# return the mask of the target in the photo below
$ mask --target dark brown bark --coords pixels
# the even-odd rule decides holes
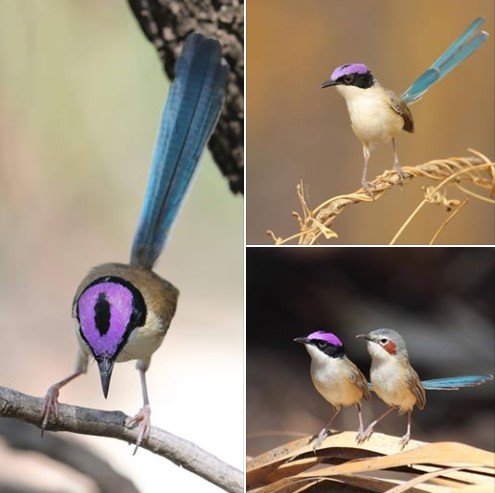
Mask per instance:
[[[146,37],[155,47],[162,62],[165,71],[169,78],[173,79],[173,67],[185,39],[191,32],[198,31],[205,35],[216,37],[222,45],[224,57],[229,65],[230,71],[226,101],[216,129],[209,142],[209,147],[218,166],[226,178],[233,193],[243,193],[244,187],[243,169],[244,165],[244,43],[244,9],[243,0],[183,0],[179,1],[165,0],[128,0],[130,7]]]

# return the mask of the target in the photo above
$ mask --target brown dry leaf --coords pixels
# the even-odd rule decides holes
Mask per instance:
[[[397,493],[404,491],[431,492],[459,491],[468,487],[477,488],[472,492],[485,491],[495,491],[495,454],[460,443],[446,442],[429,444],[412,440],[403,452],[399,450],[398,438],[376,433],[363,446],[355,445],[355,432],[342,432],[329,436],[315,454],[309,442],[309,437],[291,442],[252,459],[247,465],[247,489],[260,488],[258,493],[290,493],[328,491],[371,491],[378,492],[393,491]]]
[[[466,486],[461,488],[456,491],[456,493],[493,493],[495,490],[495,478],[490,486],[479,486],[481,485],[473,486]]]

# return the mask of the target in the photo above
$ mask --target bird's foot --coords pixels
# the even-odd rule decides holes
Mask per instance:
[[[369,181],[363,180],[361,184],[366,193],[371,197],[373,197],[373,190],[375,189],[373,185]]]
[[[363,443],[370,438],[374,430],[374,426],[367,426],[369,427],[365,430],[359,429],[357,434],[356,437],[356,441],[359,445]]]
[[[329,436],[329,431],[325,428],[323,428],[317,436],[312,438],[313,446],[313,450],[316,454],[316,452],[321,446],[325,439]]]
[[[405,175],[400,166],[399,162],[394,162],[393,169],[397,174],[399,179],[398,182],[402,189],[405,178]]]
[[[318,435],[312,435],[308,441],[307,443],[308,445],[314,442],[318,437]]]
[[[145,405],[139,411],[136,415],[126,421],[125,425],[132,428],[139,424],[139,432],[138,437],[136,441],[136,445],[133,454],[135,455],[142,442],[148,438],[150,432],[151,424],[150,416],[151,412],[149,405]]]
[[[410,440],[410,434],[408,431],[401,439],[399,444],[400,446],[400,448],[402,451],[409,442]]]
[[[42,406],[41,436],[43,436],[45,430],[49,419],[51,415],[58,416],[58,407],[59,385],[52,385],[47,391],[44,398]]]

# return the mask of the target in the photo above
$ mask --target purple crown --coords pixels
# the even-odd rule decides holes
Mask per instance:
[[[334,334],[330,332],[320,331],[316,331],[307,336],[307,339],[311,341],[312,340],[321,340],[326,341],[326,342],[339,347],[343,345],[340,339]]]
[[[78,315],[81,334],[90,347],[95,357],[115,357],[126,334],[133,312],[133,293],[129,288],[117,282],[108,281],[95,283],[84,291],[78,299]]]
[[[370,71],[367,66],[361,63],[354,63],[352,64],[347,64],[339,66],[334,70],[331,76],[331,80],[335,81],[336,80],[343,76],[353,74],[364,74]]]

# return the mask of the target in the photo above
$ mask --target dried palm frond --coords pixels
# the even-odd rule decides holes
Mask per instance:
[[[329,436],[315,453],[307,438],[299,439],[252,458],[247,462],[246,485],[248,492],[268,493],[335,492],[380,492],[399,493],[404,491],[417,492],[447,492],[466,493],[495,491],[495,454],[465,444],[452,442],[428,443],[411,440],[404,450],[400,451],[399,438],[376,433],[364,445],[355,445],[356,432],[343,432]]]

